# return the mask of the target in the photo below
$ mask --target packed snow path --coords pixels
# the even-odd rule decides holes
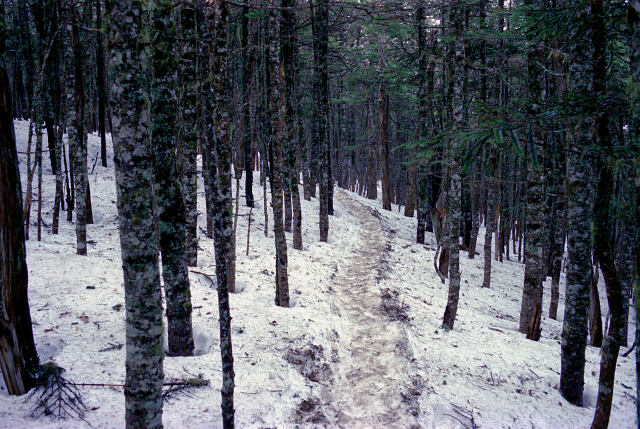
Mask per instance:
[[[407,368],[410,356],[407,338],[401,323],[392,321],[384,310],[382,298],[376,285],[382,269],[385,265],[384,257],[387,245],[387,240],[379,219],[366,207],[342,191],[338,191],[335,196],[352,215],[361,221],[362,230],[358,237],[357,255],[340,262],[334,284],[335,293],[334,298],[335,311],[340,317],[342,336],[339,341],[338,366],[335,370],[335,381],[329,389],[327,400],[330,409],[324,410],[337,426],[353,428],[374,427],[410,427],[419,425],[410,409],[411,405],[403,391],[410,383]]]

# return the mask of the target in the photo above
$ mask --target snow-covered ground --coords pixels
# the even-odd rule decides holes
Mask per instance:
[[[516,331],[524,266],[516,262],[493,263],[492,289],[482,289],[482,256],[461,258],[462,288],[456,329],[447,333],[440,328],[447,290],[433,270],[433,236],[425,246],[413,243],[415,220],[403,217],[394,205],[394,212],[384,212],[379,203],[336,189],[336,217],[332,217],[329,243],[318,243],[317,200],[302,201],[304,251],[289,250],[289,275],[293,308],[284,309],[274,306],[274,241],[271,227],[267,238],[264,234],[263,195],[256,176],[249,248],[246,256],[248,212],[241,200],[237,231],[237,293],[231,296],[232,326],[236,381],[235,407],[237,427],[399,427],[452,428],[463,427],[502,428],[587,428],[594,411],[600,350],[588,346],[584,409],[569,405],[558,393],[561,322],[543,318],[541,342],[530,342]],[[31,310],[40,360],[52,360],[67,369],[66,377],[79,383],[122,383],[124,379],[124,294],[119,250],[114,176],[110,157],[107,170],[94,161],[99,153],[99,137],[89,136],[89,168],[95,225],[88,225],[89,256],[75,255],[75,227],[61,216],[60,235],[49,234],[55,183],[46,153],[44,158],[43,241],[35,241],[35,226],[27,244]],[[166,380],[200,373],[211,385],[165,403],[163,418],[166,428],[221,427],[219,386],[221,382],[216,294],[206,276],[193,272],[191,278],[194,329],[197,357],[167,357],[164,362]],[[57,421],[28,417],[31,405],[0,390],[0,428],[53,427],[124,427],[124,396],[121,388],[82,388],[89,410],[84,421]],[[612,428],[635,428],[634,354],[619,360],[611,423]],[[199,272],[214,274],[213,242],[204,235],[205,215],[200,216]],[[15,122],[19,150],[26,151],[27,122]],[[20,155],[24,192],[26,178],[25,155]],[[199,205],[204,208],[203,186],[200,180]],[[563,277],[559,315],[563,315]],[[548,306],[549,292],[546,283],[544,307]],[[603,314],[607,313],[606,299],[602,295]],[[478,248],[482,252],[482,231]],[[273,217],[269,206],[269,226]]]

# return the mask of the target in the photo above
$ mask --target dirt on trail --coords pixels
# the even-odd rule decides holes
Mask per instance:
[[[387,266],[385,255],[390,249],[384,229],[374,211],[353,199],[345,191],[337,190],[335,197],[346,210],[359,219],[362,229],[358,238],[356,255],[348,260],[340,261],[334,281],[333,307],[340,317],[340,324],[336,327],[339,337],[335,362],[332,366],[333,380],[326,388],[322,400],[325,404],[323,411],[329,425],[347,428],[400,428],[419,427],[417,416],[420,414],[418,400],[422,389],[421,382],[410,375],[412,355],[406,336],[402,318],[398,319],[396,312],[388,310],[401,308],[394,301],[393,291],[381,290],[377,284]]]

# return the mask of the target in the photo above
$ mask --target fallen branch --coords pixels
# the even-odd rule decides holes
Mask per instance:
[[[216,288],[216,279],[212,277],[212,275],[199,271],[191,269],[190,268],[190,272],[197,274],[203,275],[204,276],[211,282],[211,286],[214,288]]]
[[[124,345],[120,343],[116,344],[110,343],[109,342],[110,346],[102,349],[98,350],[98,352],[105,352],[117,350],[121,350],[123,346]]]
[[[191,389],[200,388],[205,386],[209,386],[209,381],[203,378],[202,374],[195,376],[192,375],[187,372],[188,378],[171,380],[163,383],[163,392],[162,396],[163,400],[167,401],[179,394],[185,394],[192,397]],[[77,383],[67,382],[75,387],[79,386],[84,387],[107,387],[124,388],[126,384],[120,383]]]
[[[193,396],[191,390],[209,385],[209,381],[204,379],[203,374],[199,374],[186,379],[175,380],[163,383],[164,390],[162,395],[163,401],[168,401],[179,394],[184,394],[188,396]],[[188,375],[192,374],[187,373]]]
[[[36,379],[36,387],[26,396],[26,401],[33,401],[34,403],[30,413],[30,417],[50,416],[60,420],[65,420],[69,418],[77,418],[84,420],[85,413],[88,409],[83,400],[82,395],[77,387],[78,385],[62,376],[65,370],[53,363],[49,362],[40,366],[37,372]]]
[[[621,356],[626,357],[633,351],[637,344],[637,341],[634,341],[634,342],[630,348]]]

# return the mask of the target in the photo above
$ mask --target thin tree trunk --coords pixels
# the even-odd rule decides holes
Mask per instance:
[[[366,196],[368,199],[375,200],[377,199],[377,142],[375,136],[374,111],[373,106],[373,100],[366,100],[367,122],[368,146],[368,161],[366,173]]]
[[[73,217],[72,217],[75,204],[74,200],[75,198],[75,188],[73,174],[73,168],[71,156],[71,152],[67,157],[64,144],[63,147],[63,160],[65,164],[65,174],[67,209],[67,221],[72,223]],[[71,120],[67,119],[67,123],[68,143],[73,132],[75,134],[75,125],[73,125]],[[69,107],[72,111],[68,112],[75,114],[74,108]]]
[[[482,287],[488,288],[491,286],[492,260],[492,244],[493,234],[496,228],[495,221],[495,211],[496,189],[497,185],[494,180],[496,172],[496,156],[494,148],[488,147],[488,155],[487,164],[485,167],[485,188],[487,189],[486,206],[485,226],[484,253],[483,283]]]
[[[427,123],[428,119],[428,100],[427,77],[428,67],[425,25],[426,0],[419,0],[416,12],[416,19],[418,51],[418,90],[419,106],[416,138],[422,140],[427,138],[428,127]],[[416,232],[416,242],[420,244],[425,244],[425,236],[430,215],[430,189],[432,184],[428,173],[429,167],[421,163],[417,165],[416,184],[417,227]],[[418,146],[418,150],[422,150],[426,149],[426,145],[422,144]]]
[[[328,46],[328,5],[327,0],[320,0],[315,3],[312,22],[313,38],[315,96],[314,103],[317,107],[317,116],[313,119],[315,123],[315,141],[313,145],[319,150],[318,176],[319,184],[319,234],[321,242],[327,242],[329,230],[329,204],[331,183],[332,179],[331,174],[330,147],[329,118],[328,58],[327,60]],[[371,136],[373,143],[376,139]]]
[[[52,223],[52,234],[58,234],[60,211],[63,207],[64,202],[63,189],[63,182],[64,180],[62,167],[63,157],[63,146],[64,144],[62,138],[62,120],[60,120],[57,129],[58,135],[56,141],[56,163],[58,167],[56,171],[56,180],[55,195],[53,216]]]
[[[253,48],[249,46],[249,42],[248,38],[249,32],[249,21],[248,16],[249,12],[249,8],[245,5],[242,10],[241,25],[241,45],[243,50],[242,57],[242,99],[243,103],[242,110],[242,144],[244,147],[244,169],[246,173],[245,178],[245,199],[247,207],[254,208],[253,183],[253,164],[252,159],[251,126],[250,97],[249,91],[250,87],[252,57]]]
[[[270,11],[268,18],[267,44],[268,48],[267,66],[268,70],[268,76],[269,110],[271,130],[270,137],[271,158],[269,179],[271,187],[275,245],[276,249],[276,282],[275,305],[282,307],[289,307],[288,267],[287,245],[284,232],[283,217],[283,210],[284,158],[283,141],[285,137],[285,104],[282,98],[287,96],[284,82],[284,69],[281,65],[278,55],[278,28],[275,13]]]
[[[454,138],[452,144],[451,169],[451,183],[447,206],[450,211],[447,215],[449,226],[447,233],[449,234],[449,283],[448,298],[443,319],[443,325],[449,329],[453,329],[457,313],[460,289],[459,245],[460,225],[462,219],[461,204],[462,191],[461,166],[457,151],[461,143]],[[465,127],[463,115],[463,91],[465,52],[464,47],[464,35],[465,29],[464,16],[466,3],[459,0],[454,0],[451,5],[450,16],[450,21],[453,25],[455,34],[454,51],[454,61],[452,73],[453,85],[453,126],[455,130],[461,130]]]
[[[386,84],[384,82],[384,78],[383,73],[386,66],[385,61],[385,54],[384,35],[379,35],[379,48],[381,83],[379,87],[378,102],[378,112],[380,128],[379,138],[380,148],[380,154],[382,178],[382,201],[384,210],[391,210],[391,191],[389,165],[388,119],[388,104]]]
[[[468,251],[468,255],[469,259],[475,259],[480,222],[480,212],[479,208],[480,192],[480,185],[478,182],[478,164],[476,163],[473,168],[471,180],[471,207],[472,223]]]
[[[296,160],[300,147],[300,142],[298,138],[301,134],[298,129],[298,117],[299,113],[295,111],[295,99],[297,95],[296,86],[296,60],[295,49],[296,39],[295,34],[296,18],[293,12],[286,10],[282,10],[282,19],[281,47],[284,70],[285,96],[285,121],[286,131],[287,182],[285,187],[290,195],[292,203],[293,249],[302,250],[302,214],[298,184],[299,180],[299,173]],[[292,7],[296,4],[294,0],[282,0],[282,8]]]
[[[36,137],[36,151],[35,164],[37,168],[38,180],[37,201],[38,205],[37,210],[37,242],[42,240],[41,228],[42,224],[42,149],[43,145],[42,138],[42,130],[41,113],[36,113],[35,129]]]
[[[215,161],[210,156],[208,169],[214,190],[214,199],[216,215],[214,223],[214,235],[219,316],[220,324],[220,345],[222,365],[222,384],[221,391],[223,427],[229,429],[234,427],[234,406],[233,395],[235,386],[231,334],[231,318],[229,300],[230,289],[234,283],[235,273],[233,262],[235,247],[233,236],[233,218],[231,174],[232,147],[229,132],[229,118],[225,100],[227,80],[227,49],[226,45],[228,25],[227,7],[225,1],[217,0],[208,4],[208,14],[207,21],[208,35],[211,39],[209,51],[209,76],[207,80],[208,105],[215,107],[212,120],[207,121],[207,131],[206,148],[211,154],[215,153]]]
[[[106,77],[104,59],[104,51],[102,27],[102,13],[101,6],[102,0],[95,0],[96,12],[96,26],[98,31],[96,33],[96,72],[98,103],[98,131],[101,138],[101,165],[106,168],[108,166],[107,157],[106,130],[106,105],[107,101],[106,84]]]
[[[283,182],[283,200],[284,208],[283,206],[284,220],[284,228],[285,232],[292,232],[293,213],[292,212],[292,198],[291,191],[289,186],[290,178],[290,174],[288,170],[288,165],[285,161],[284,167]]]
[[[180,88],[180,125],[178,147],[178,169],[181,178],[182,192],[186,214],[186,222],[185,235],[188,266],[195,267],[198,262],[198,245],[197,226],[199,214],[197,204],[197,172],[198,134],[202,132],[202,123],[199,128],[198,115],[210,115],[210,107],[204,106],[198,96],[198,68],[202,66],[199,61],[205,61],[204,56],[198,54],[198,41],[196,0],[185,0],[179,4],[180,34],[179,76]],[[211,196],[211,184],[205,179],[205,185],[208,197],[207,222],[207,231],[212,233],[212,226],[209,225],[212,207]],[[205,157],[203,153],[203,163]]]
[[[603,338],[602,316],[601,312],[600,299],[598,291],[598,278],[599,269],[597,265],[593,268],[593,273],[591,278],[589,316],[589,344],[594,347],[601,347]]]
[[[72,7],[71,11],[72,25],[71,37],[74,79],[73,96],[74,106],[74,116],[69,119],[74,121],[74,135],[69,134],[70,153],[73,167],[75,188],[76,231],[77,249],[77,255],[87,255],[87,240],[86,235],[87,213],[86,195],[88,183],[87,172],[87,152],[85,136],[85,100],[82,55],[82,45],[79,32],[80,20],[77,9]]]

